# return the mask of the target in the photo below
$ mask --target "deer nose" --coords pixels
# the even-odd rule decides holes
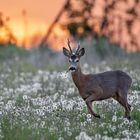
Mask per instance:
[[[68,69],[72,71],[75,70],[77,69],[74,67],[71,67]]]

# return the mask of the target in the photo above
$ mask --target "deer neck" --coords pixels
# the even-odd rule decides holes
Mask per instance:
[[[80,65],[79,65],[75,72],[73,72],[71,73],[72,77],[73,80],[78,89],[81,87],[84,81],[84,74],[82,73]]]

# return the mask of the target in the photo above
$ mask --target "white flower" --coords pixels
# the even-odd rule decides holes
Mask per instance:
[[[58,75],[63,79],[68,78],[68,73],[64,72],[62,72]]]
[[[117,120],[117,116],[115,115],[113,115],[112,120],[114,122],[118,121]]]
[[[92,117],[92,115],[90,114],[88,114],[86,115],[88,119]]]
[[[63,137],[59,137],[58,140],[64,140],[64,138]]]
[[[28,96],[27,95],[23,95],[23,99],[26,100],[28,99]]]
[[[78,140],[92,140],[92,138],[87,135],[86,132],[80,132],[79,136],[76,136],[75,139]]]

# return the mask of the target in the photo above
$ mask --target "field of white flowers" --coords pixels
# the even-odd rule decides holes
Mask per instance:
[[[73,140],[99,140],[101,139],[106,140],[131,139],[136,140],[134,139],[140,140],[140,69],[135,69],[124,67],[123,71],[127,72],[133,78],[133,84],[129,96],[128,95],[129,102],[132,106],[132,120],[129,122],[127,119],[123,118],[124,112],[123,108],[115,101],[112,99],[102,101],[94,103],[94,110],[101,115],[101,119],[93,118],[88,113],[85,103],[79,95],[77,90],[71,79],[70,73],[54,71],[44,70],[39,69],[35,71],[27,71],[15,69],[5,66],[0,69],[0,139],[7,140]],[[82,69],[86,73],[92,72],[93,73],[103,72],[104,71],[112,69],[104,63],[100,67],[96,66],[92,67],[85,64]]]

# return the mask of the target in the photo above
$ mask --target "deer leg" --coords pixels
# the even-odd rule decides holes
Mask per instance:
[[[92,102],[89,102],[89,106],[90,106],[90,108],[92,108]],[[91,110],[89,109],[89,107],[88,107],[88,112],[89,112],[89,114],[92,114]],[[88,105],[87,105],[88,106]]]
[[[90,96],[85,100],[89,113],[95,117],[99,118],[101,117],[97,114],[93,112],[95,111],[92,110],[92,102],[95,100],[93,96],[92,95]]]
[[[124,102],[122,101],[119,102],[124,106],[125,110],[125,116],[129,121],[131,119],[130,114],[130,110],[128,106],[128,105],[127,101],[126,103],[122,103]]]
[[[128,107],[131,112],[131,106],[128,102]]]
[[[131,105],[128,104],[127,100],[127,96],[124,96],[125,94],[122,95],[122,94],[119,95],[118,93],[118,96],[113,99],[116,99],[125,109],[125,116],[129,121],[131,119],[130,114],[131,109]]]

